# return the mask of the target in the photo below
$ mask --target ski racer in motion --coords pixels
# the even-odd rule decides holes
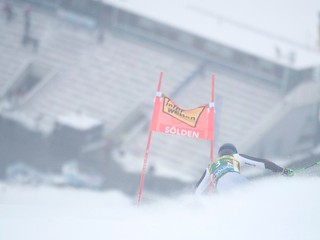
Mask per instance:
[[[216,160],[209,164],[202,176],[196,185],[196,196],[209,191],[212,185],[213,190],[219,193],[225,192],[238,187],[244,184],[248,183],[248,179],[241,174],[241,167],[246,165],[268,169],[274,172],[279,173],[285,176],[293,176],[295,172],[291,169],[281,167],[271,161],[264,159],[253,157],[243,154],[239,154],[236,148],[233,144],[229,143],[225,143],[219,148],[218,155],[219,156]]]

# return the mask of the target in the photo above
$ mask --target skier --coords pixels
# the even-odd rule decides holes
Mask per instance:
[[[202,176],[196,185],[196,194],[199,195],[210,190],[211,182],[214,190],[220,193],[224,192],[237,187],[244,184],[248,183],[247,178],[240,174],[242,165],[249,165],[254,167],[258,167],[271,170],[274,172],[280,173],[285,176],[293,176],[294,172],[290,169],[281,167],[272,162],[268,160],[249,156],[244,154],[239,154],[236,148],[233,144],[229,143],[225,143],[219,148],[218,155],[219,157],[213,162],[209,164]]]

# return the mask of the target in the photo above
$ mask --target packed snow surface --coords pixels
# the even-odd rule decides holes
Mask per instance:
[[[40,186],[28,186],[0,184],[0,240],[18,240],[22,239],[39,240],[82,240],[133,239],[163,240],[174,239],[195,239],[199,240],[208,239],[233,239],[242,240],[256,239],[307,240],[312,239],[316,240],[320,239],[319,227],[320,217],[320,178],[298,177],[287,178],[279,176],[253,182],[248,186],[223,195],[197,197],[193,195],[183,195],[167,197],[154,196],[153,199],[142,196],[141,205],[137,207],[136,198],[129,198],[121,193],[114,191],[101,192],[67,188],[56,188]]]

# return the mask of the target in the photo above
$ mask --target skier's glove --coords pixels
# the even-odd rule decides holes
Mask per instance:
[[[294,175],[294,171],[293,170],[288,168],[284,168],[281,174],[284,176],[291,177]]]

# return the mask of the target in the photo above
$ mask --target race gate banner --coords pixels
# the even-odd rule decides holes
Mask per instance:
[[[212,131],[209,130],[210,126],[210,121],[214,122],[212,120],[213,115],[209,113],[209,105],[204,105],[197,107],[193,109],[184,109],[175,104],[169,97],[164,95],[156,98],[155,107],[155,115],[153,119],[152,127],[152,131],[162,132],[167,134],[178,135],[195,138],[212,139]]]
[[[178,135],[195,138],[210,140],[210,159],[213,163],[214,130],[214,75],[212,75],[212,87],[211,100],[210,104],[200,106],[193,109],[184,109],[175,104],[171,99],[160,92],[163,73],[161,72],[158,84],[156,97],[154,102],[154,106],[152,114],[152,118],[146,148],[143,164],[140,181],[138,196],[138,207],[140,204],[143,188],[146,170],[152,134],[155,131],[168,134]]]

